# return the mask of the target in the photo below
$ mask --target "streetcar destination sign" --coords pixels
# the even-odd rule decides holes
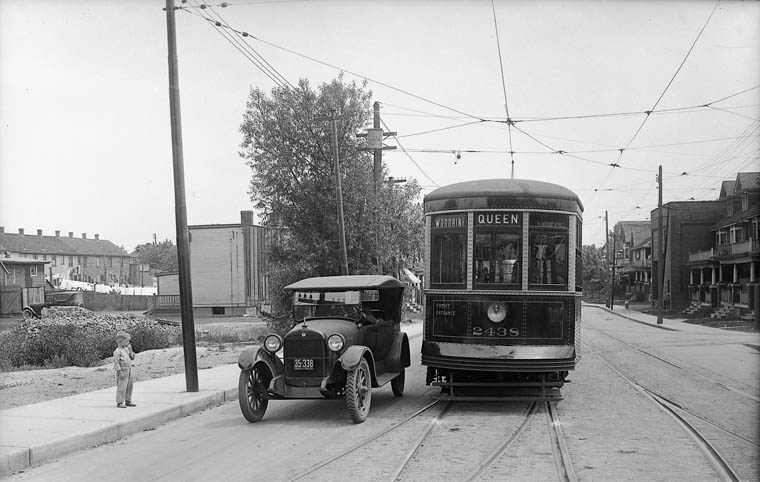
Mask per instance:
[[[432,225],[433,228],[463,228],[467,226],[467,215],[453,215],[451,216],[438,216],[433,218]]]
[[[484,212],[475,214],[475,225],[521,225],[521,213],[501,212]]]

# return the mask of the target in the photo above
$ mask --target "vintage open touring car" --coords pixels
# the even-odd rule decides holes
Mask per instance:
[[[261,346],[249,346],[239,356],[239,403],[243,416],[250,422],[257,422],[264,416],[269,400],[294,399],[345,398],[348,411],[354,422],[360,423],[366,420],[370,409],[372,389],[390,383],[395,397],[403,396],[406,367],[411,366],[408,336],[400,330],[404,284],[394,277],[378,275],[355,275],[308,278],[289,285],[285,289],[293,293],[293,313],[296,324],[284,337],[274,334],[268,335]]]

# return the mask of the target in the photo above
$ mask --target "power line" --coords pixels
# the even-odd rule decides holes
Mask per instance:
[[[454,108],[423,97],[381,81],[369,77],[335,65],[325,62],[309,56],[281,46],[250,34],[247,32],[238,30],[232,27],[228,23],[222,26],[244,37],[249,37],[271,47],[284,51],[311,61],[355,76],[404,94],[409,96],[465,116],[482,121],[486,121],[478,117]],[[195,12],[191,12],[209,21],[214,21],[199,13]]]
[[[409,159],[426,178],[433,184],[437,187],[439,186],[437,182],[432,179],[426,172],[412,157],[406,150],[400,142],[397,136],[393,135],[392,137],[396,140],[396,142],[400,148]],[[381,124],[385,127],[386,131],[392,131],[387,125],[384,120],[381,119]]]

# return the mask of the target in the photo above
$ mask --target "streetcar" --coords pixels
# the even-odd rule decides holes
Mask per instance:
[[[421,352],[427,384],[441,387],[441,398],[464,399],[519,399],[548,400],[561,399],[560,389],[580,358],[582,271],[581,237],[583,205],[575,193],[559,185],[533,180],[489,179],[457,183],[436,189],[424,197],[425,233],[424,327]]]

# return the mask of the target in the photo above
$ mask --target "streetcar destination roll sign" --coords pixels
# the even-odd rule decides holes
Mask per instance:
[[[521,225],[521,213],[509,212],[481,212],[475,214],[475,225],[484,225],[488,226],[505,225]]]

